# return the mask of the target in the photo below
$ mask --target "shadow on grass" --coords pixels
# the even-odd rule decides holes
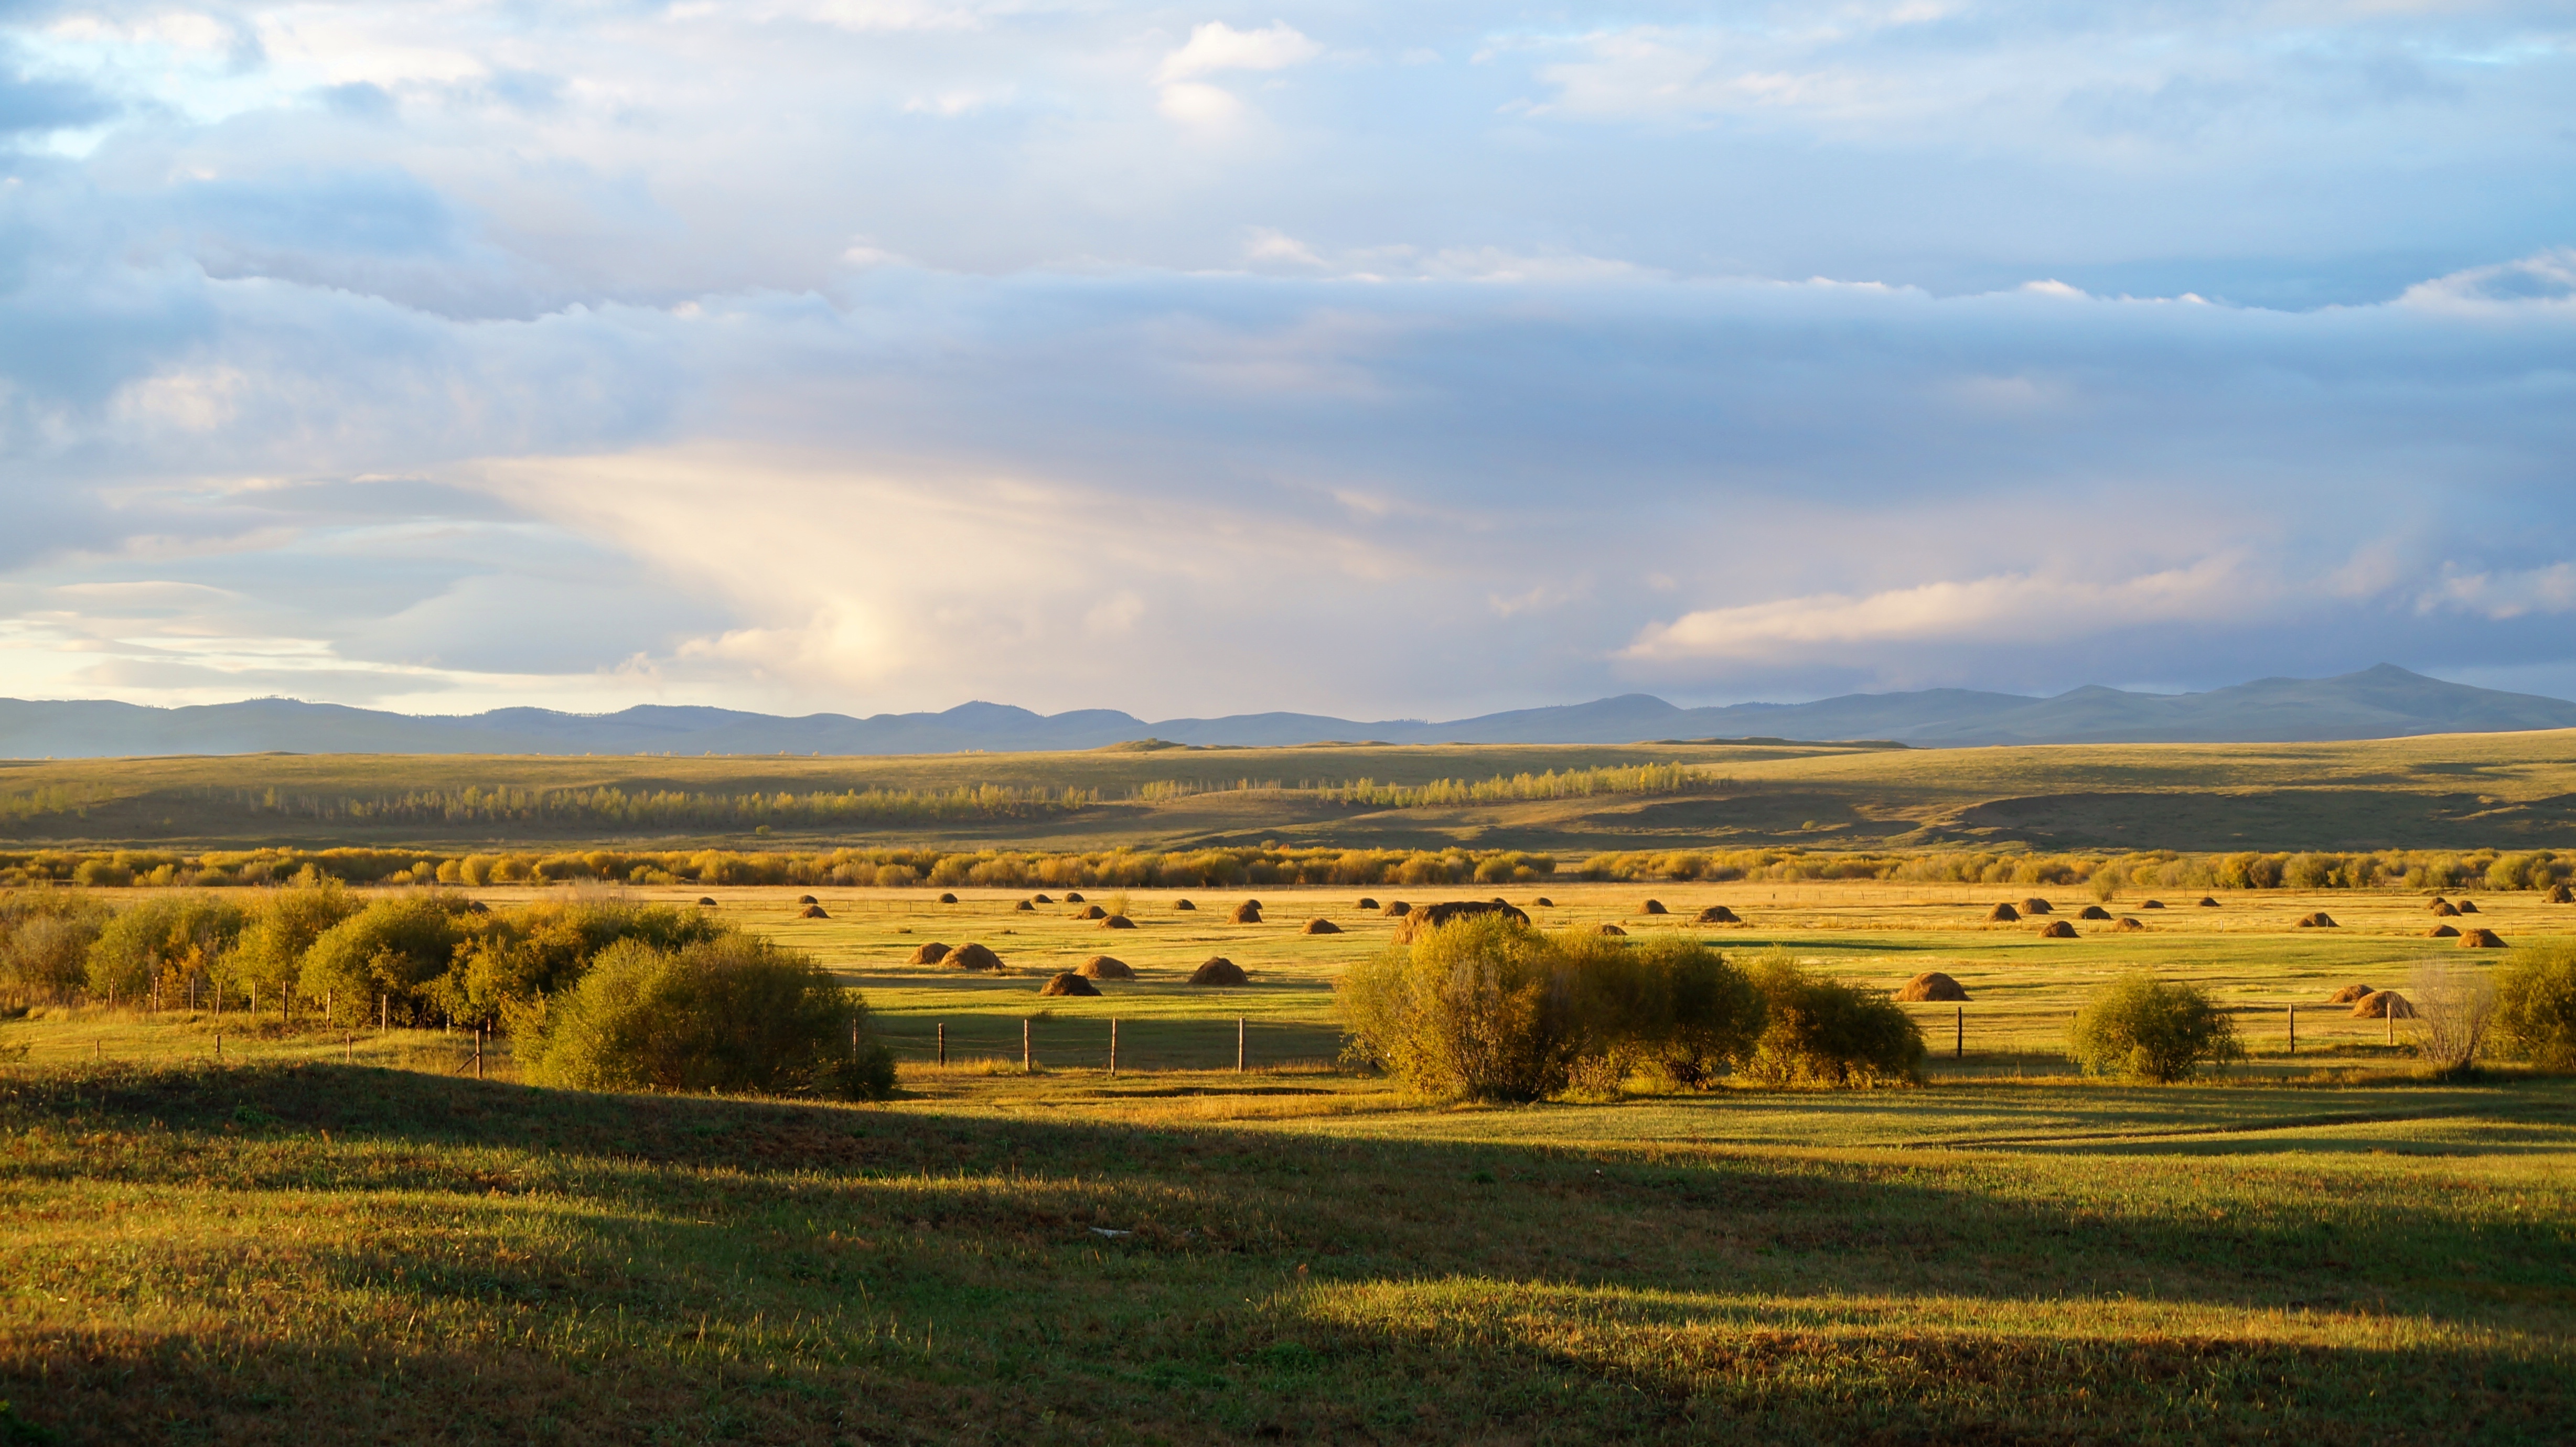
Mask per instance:
[[[260,1243],[174,1241],[102,1286],[88,1250],[41,1260],[42,1233],[14,1232],[25,1302],[0,1338],[0,1394],[77,1441],[277,1440],[280,1424],[323,1440],[969,1439],[1004,1435],[1049,1440],[1686,1440],[1698,1437],[2046,1440],[2259,1435],[2540,1440],[2570,1413],[2571,1244],[2547,1213],[2471,1224],[2433,1183],[2264,1203],[2075,1204],[2059,1160],[1885,1161],[1348,1138],[1160,1123],[1132,1126],[745,1101],[588,1095],[311,1063],[260,1068],[24,1072],[0,1085],[0,1175],[15,1200],[98,1185],[241,1211],[269,1192],[266,1220],[232,1229]],[[2198,1328],[2142,1315],[2057,1320],[2045,1304],[2127,1299],[2234,1316]],[[2340,1335],[2260,1327],[2259,1314],[2315,1307],[2338,1316]],[[185,1330],[149,1327],[150,1302],[198,1300],[211,1315]]]

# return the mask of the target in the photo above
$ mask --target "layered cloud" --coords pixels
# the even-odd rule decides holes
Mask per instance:
[[[202,700],[269,691],[426,707],[665,700],[868,711],[996,697],[1040,707],[1451,713],[1650,687],[1694,703],[1894,685],[2208,684],[2380,662],[2576,692],[2567,461],[2576,444],[2576,219],[2566,214],[2575,30],[2555,10],[2187,7],[2099,15],[2038,5],[1499,14],[1488,7],[1185,13],[1102,6],[858,3],[549,11],[455,6],[21,7],[0,16],[0,693]]]

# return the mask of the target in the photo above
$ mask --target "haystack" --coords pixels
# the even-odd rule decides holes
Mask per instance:
[[[1031,897],[1035,904],[1044,904],[1051,905],[1056,902],[1048,895],[1042,892]]]
[[[1703,924],[1730,924],[1742,922],[1739,916],[1728,907],[1721,904],[1705,907],[1696,917],[1696,922]]]
[[[2576,890],[2572,890],[2568,884],[2561,883],[2552,887],[2545,896],[2545,902],[2553,904],[2563,904],[2576,903]]]
[[[2020,909],[2023,914],[2033,916],[2045,916],[2053,913],[2053,907],[2049,901],[2043,898],[2032,897],[2021,902]]]
[[[1242,986],[1249,982],[1244,970],[1225,957],[1211,957],[1193,971],[1188,983],[1197,986]]]
[[[1079,891],[1068,891],[1064,898],[1064,902],[1077,904],[1085,902],[1085,898]]]
[[[2459,948],[2505,948],[2505,942],[2491,930],[2483,927],[2476,927],[2464,931],[2459,938]]]
[[[1035,906],[1032,900],[1024,899],[1015,903],[1013,907],[1015,912],[1034,912]]]
[[[1988,912],[1987,922],[2018,922],[2022,917],[2021,912],[2011,904],[1999,902]]]
[[[1385,905],[1382,910],[1382,916],[1400,918],[1410,914],[1411,907],[1407,902],[1400,900],[1392,900]]]
[[[718,902],[714,897],[701,897],[697,901],[697,906],[711,908],[718,907]]]
[[[1246,900],[1234,907],[1229,916],[1230,922],[1238,924],[1257,924],[1262,923],[1261,909],[1257,901]]]
[[[2370,1019],[2410,1019],[2418,1017],[2416,1010],[2404,997],[2393,991],[2375,991],[2358,1001],[2351,1012],[2351,1018]]]
[[[2458,938],[2461,932],[2456,926],[2445,923],[2437,925],[2425,932],[2425,938]]]
[[[480,915],[489,915],[490,907],[486,902],[479,900],[468,901],[466,908],[469,913]]]
[[[807,919],[829,919],[827,912],[818,904],[807,904],[799,912],[799,917]]]
[[[1553,901],[1547,896],[1536,896],[1532,902],[1533,906],[1544,908],[1554,908]]]
[[[2462,915],[2475,914],[2480,912],[2478,906],[2471,900],[2465,898],[2456,902],[2457,912]]]
[[[799,895],[797,902],[801,905],[811,905],[819,903],[819,900],[811,894]]]
[[[1604,936],[1620,936],[1624,937],[1628,932],[1616,924],[1604,923],[1597,927],[1597,933]]]
[[[1647,915],[1663,915],[1668,913],[1667,909],[1660,901],[1650,898],[1643,902],[1639,913]]]
[[[1135,976],[1133,969],[1123,961],[1104,955],[1095,955],[1086,960],[1078,969],[1078,973],[1092,979],[1133,980]]]
[[[950,947],[944,943],[930,942],[918,946],[909,959],[909,963],[916,965],[934,965],[943,962],[950,952]]]
[[[999,971],[1005,967],[1001,958],[981,943],[968,943],[955,948],[946,955],[944,963],[951,968],[974,971]]]
[[[1933,971],[1917,975],[1896,991],[1894,997],[1899,1002],[1963,1002],[1971,999],[1967,991],[1952,977],[1943,972]]]
[[[1397,944],[1410,943],[1422,934],[1456,920],[1477,916],[1498,915],[1525,926],[1530,923],[1528,914],[1506,903],[1490,901],[1454,901],[1435,904],[1411,910],[1397,927],[1392,938]]]
[[[2061,919],[2052,921],[2045,925],[2037,932],[2039,937],[2050,939],[2070,939],[2078,937],[2077,930],[2068,922]]]
[[[943,892],[938,897],[937,902],[943,904],[955,904],[959,902],[958,898],[953,892]]]
[[[1100,921],[1098,927],[1113,930],[1138,928],[1133,920],[1124,915],[1106,915]]]
[[[2121,916],[2113,924],[2114,931],[2123,932],[2140,932],[2148,928],[2143,922],[2133,917]]]
[[[2141,902],[2139,909],[2144,910],[2161,910],[2167,907],[2161,900],[2150,898]]]
[[[2220,907],[2220,902],[2210,896],[2203,896],[2196,903],[2196,907],[2202,907],[2213,908]]]
[[[2351,1004],[2377,992],[2375,988],[2365,983],[2354,983],[2342,987],[2329,997],[2328,1004]]]
[[[1073,972],[1061,972],[1052,977],[1038,992],[1042,996],[1056,997],[1073,996],[1096,997],[1101,993],[1081,974]]]
[[[1380,907],[1378,901],[1369,897],[1360,897],[1356,903],[1356,908],[1364,910],[1374,910]]]
[[[1176,912],[1194,912],[1196,907],[1193,902],[1186,898],[1182,898],[1175,901],[1173,908]]]
[[[1086,904],[1068,917],[1080,920],[1095,920],[1105,918],[1107,913],[1101,906],[1094,904]]]
[[[2079,912],[2078,918],[2087,921],[2099,921],[2110,920],[2112,916],[2108,910],[2099,904],[2087,906]]]
[[[2431,903],[2429,907],[2430,912],[2437,917],[2456,917],[2460,911],[2448,901],[2437,897]]]
[[[2295,923],[2297,928],[2339,928],[2338,923],[2329,915],[2321,910],[2301,917]]]
[[[1341,928],[1328,919],[1317,917],[1307,921],[1302,928],[1301,933],[1307,935],[1326,935],[1342,933]]]

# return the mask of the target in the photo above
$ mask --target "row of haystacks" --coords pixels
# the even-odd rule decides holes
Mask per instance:
[[[973,973],[1005,973],[1008,967],[1000,956],[984,944],[973,942],[956,946],[934,941],[918,945],[907,962],[917,966],[938,966]],[[1132,966],[1110,955],[1093,955],[1074,970],[1057,973],[1039,992],[1051,996],[1097,995],[1093,980],[1133,980],[1138,978]],[[1202,986],[1234,986],[1248,983],[1247,973],[1229,959],[1218,955],[1195,967],[1187,983]]]

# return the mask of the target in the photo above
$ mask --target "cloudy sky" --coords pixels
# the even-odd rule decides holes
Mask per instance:
[[[0,4],[0,695],[202,703],[270,693],[429,712],[670,702],[865,713],[987,700],[1168,715],[1271,709],[1440,717],[1643,689],[1688,704],[1949,684],[2047,693],[2090,682],[2175,689],[2395,663],[2466,681],[2576,696],[2576,4],[2360,3],[1349,4],[1176,8],[1117,0],[684,0],[680,3]]]

